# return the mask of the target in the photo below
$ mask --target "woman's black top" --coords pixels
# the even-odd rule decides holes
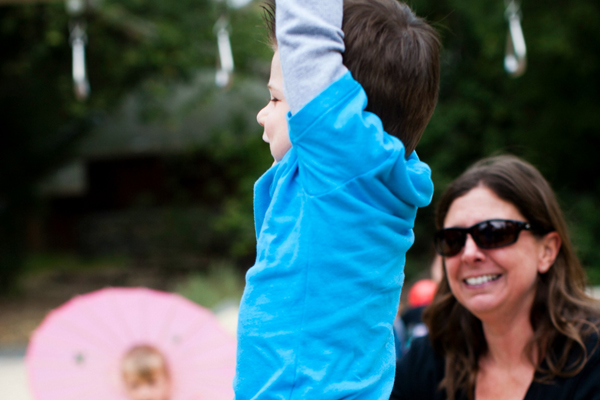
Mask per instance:
[[[408,352],[397,362],[395,383],[390,400],[443,400],[447,398],[445,392],[438,389],[439,384],[445,375],[444,366],[444,358],[433,350],[428,336],[414,339]],[[594,349],[599,337],[593,334],[587,341],[587,345],[589,358],[582,371],[578,374],[570,378],[555,378],[552,384],[544,384],[536,382],[532,382],[523,400],[549,399],[554,400],[600,400],[600,348]],[[456,400],[466,400],[466,396],[459,396]]]

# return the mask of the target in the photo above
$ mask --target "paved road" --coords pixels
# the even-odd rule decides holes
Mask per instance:
[[[34,400],[29,392],[27,382],[24,360],[25,349],[5,349],[0,351],[0,396],[2,400]]]

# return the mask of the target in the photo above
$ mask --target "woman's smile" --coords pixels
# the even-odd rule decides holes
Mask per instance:
[[[503,274],[484,274],[486,275],[473,276],[462,280],[466,285],[472,287],[480,287],[489,286],[488,283],[494,282],[500,278]]]

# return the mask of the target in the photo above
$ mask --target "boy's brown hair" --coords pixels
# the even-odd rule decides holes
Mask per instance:
[[[368,98],[368,104],[366,110],[374,113],[381,119],[385,130],[402,141],[406,149],[406,158],[415,149],[433,113],[437,101],[440,75],[439,70],[439,56],[441,44],[436,31],[422,19],[416,16],[408,6],[395,0],[344,0],[343,30],[344,34],[345,51],[343,57],[344,64],[364,89]],[[270,40],[276,46],[274,0],[267,0],[265,6],[265,18]]]

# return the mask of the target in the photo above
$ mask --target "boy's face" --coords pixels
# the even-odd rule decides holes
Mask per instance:
[[[170,381],[164,373],[154,373],[151,379],[142,379],[139,377],[126,373],[124,375],[125,391],[129,400],[169,400],[170,396]]]
[[[268,85],[270,93],[271,99],[267,105],[257,114],[257,120],[260,125],[264,127],[263,140],[269,144],[271,153],[276,162],[280,161],[291,147],[291,143],[289,138],[288,127],[286,116],[290,109],[284,96],[283,85],[283,76],[280,61],[279,54],[276,50],[272,61],[270,79]]]

